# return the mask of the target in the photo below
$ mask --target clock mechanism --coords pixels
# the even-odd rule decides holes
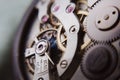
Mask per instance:
[[[92,0],[94,1],[88,0],[33,0],[33,1],[26,13],[21,23],[16,38],[15,36],[14,52],[14,56],[15,76],[16,80],[119,80],[120,76],[120,20],[120,1],[118,0]]]

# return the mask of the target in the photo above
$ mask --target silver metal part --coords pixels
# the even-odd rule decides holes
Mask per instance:
[[[41,40],[36,44],[35,51],[38,55],[44,55],[48,48],[48,42],[45,40]]]
[[[32,80],[38,80],[42,78],[44,80],[50,80],[49,77],[50,77],[49,74],[49,65],[48,58],[45,56],[41,56],[37,54],[35,54],[36,59],[35,60],[35,68],[34,79]]]
[[[66,13],[66,10],[67,6],[71,4],[69,0],[63,1],[65,0],[56,0],[52,6],[51,9],[52,14],[58,18],[63,25],[66,32],[67,38],[67,45],[66,50],[59,62],[59,64],[57,66],[58,72],[60,77],[63,73],[64,73],[70,64],[73,58],[76,51],[77,46],[78,42],[78,40],[77,42],[78,38],[77,35],[78,37],[78,32],[80,27],[79,23],[75,15],[73,14],[75,13]],[[60,64],[63,60],[67,60],[68,62],[68,63],[67,67],[63,69],[64,68],[61,68]],[[69,31],[72,25],[73,27],[75,24],[76,28],[76,32],[71,34]],[[59,5],[59,9],[56,11],[54,11],[54,8]],[[71,47],[71,44],[75,44],[73,45]]]
[[[120,5],[120,1],[118,0],[101,0],[103,1],[99,1],[99,3],[98,3],[94,6],[92,10],[89,11],[87,27],[87,33],[92,40],[100,42],[110,42],[114,41],[119,38],[120,38],[120,26],[119,28],[120,24],[119,17]]]
[[[40,0],[36,7],[37,8],[39,9],[39,13],[38,18],[39,16],[39,21],[42,23],[47,21],[48,17],[49,17],[47,13],[49,4],[50,4],[50,0]],[[41,8],[41,6],[42,6],[42,7]]]
[[[26,49],[25,53],[25,57],[28,57],[35,54],[35,49],[33,48],[30,48]]]
[[[35,54],[35,67],[34,76],[33,80],[42,80],[40,79],[47,80],[51,80],[48,78],[50,78],[49,74],[50,76],[49,71],[49,60],[54,66],[54,63],[48,55],[48,51],[46,50],[49,50],[49,44],[46,40],[42,39],[41,40],[37,40],[37,38],[35,38],[35,45],[36,43],[35,47],[26,49],[25,56],[26,57],[33,56],[31,55]]]

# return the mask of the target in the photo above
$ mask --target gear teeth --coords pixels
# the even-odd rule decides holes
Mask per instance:
[[[96,79],[91,79],[93,78],[89,75],[92,75],[93,77],[94,73],[93,75],[90,71],[89,73],[89,69],[88,71],[86,67],[85,69],[86,62],[86,59],[90,53],[89,52],[92,47],[92,49],[96,49],[95,48],[95,46],[99,47],[104,46],[110,50],[110,52],[112,52],[111,54],[111,56],[113,52],[114,53],[116,53],[116,57],[114,54],[115,59],[117,56],[116,49],[115,48],[112,44],[108,43],[93,43],[91,44],[86,48],[84,52],[85,52],[81,60],[82,60],[80,66],[81,66],[81,70],[84,74],[85,76],[91,80],[98,80]],[[109,68],[108,71],[110,70]],[[115,64],[117,64],[116,62]],[[115,65],[114,67],[116,67]],[[97,76],[99,76],[98,74]],[[117,60],[117,59],[116,58],[116,60]],[[114,64],[114,63],[113,62],[113,64]],[[88,73],[90,74],[87,74]],[[101,72],[101,74],[102,74],[102,73]],[[95,75],[95,76],[96,76],[97,75]],[[106,76],[106,78],[107,78],[107,77]],[[94,47],[94,48],[93,48],[93,47]]]
[[[116,5],[116,7],[119,7],[119,5],[117,5],[114,3],[112,3],[112,0],[109,4],[109,0],[105,0],[107,1],[104,0],[98,0],[91,6],[92,9],[90,11],[87,19],[88,23],[86,29],[87,34],[88,36],[91,40],[92,41],[96,43],[98,42],[99,43],[111,43],[119,39],[120,39],[120,31],[119,33],[120,28],[119,27],[120,23],[119,21],[117,26],[116,24],[116,28],[115,26],[114,30],[109,30],[105,32],[106,31],[102,31],[96,28],[96,25],[93,25],[96,23],[92,22],[96,19],[94,17],[98,15],[91,16],[93,13],[100,14],[96,11],[94,10],[100,10],[98,9],[103,10],[99,7],[101,7],[100,2],[102,4],[107,6],[112,5]],[[109,33],[112,33],[110,36]],[[89,28],[93,28],[93,30],[91,29]],[[108,34],[104,34],[104,32],[106,33]],[[101,37],[99,37],[100,34]],[[105,1],[105,5],[104,2],[104,1]]]
[[[103,0],[97,0],[91,7],[92,10],[98,3],[102,1]]]
[[[92,42],[96,43],[100,43],[105,44],[106,43],[110,43],[112,41],[100,41],[93,39],[92,38]]]
[[[85,53],[88,49],[89,51],[89,48],[93,47],[95,45],[99,43],[92,43],[94,44],[90,44],[85,50]]]
[[[104,44],[107,43],[105,44],[113,42],[119,39],[120,39],[120,35],[118,36],[117,36],[114,38],[108,41],[102,41],[96,40],[92,38],[91,41],[95,43],[100,43]],[[89,35],[89,37],[90,37],[90,36]]]
[[[104,45],[111,46],[114,50],[114,46],[113,48],[112,44],[104,42],[92,42],[91,44],[86,47],[84,51],[83,58],[80,60],[84,61],[83,60],[85,56],[85,53],[91,48],[95,46],[101,44],[99,45]]]
[[[91,44],[86,47],[85,52],[87,52],[87,50],[88,50],[92,47],[96,45],[100,45],[98,44],[102,45],[106,45],[111,46],[111,44],[110,43],[102,42],[92,42]]]
[[[88,11],[92,11],[95,6],[99,3],[101,2],[101,0],[97,0],[92,6],[88,7]]]

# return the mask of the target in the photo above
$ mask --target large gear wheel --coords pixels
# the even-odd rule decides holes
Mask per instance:
[[[91,44],[87,49],[86,47],[85,53],[83,57],[82,64],[81,62],[81,67],[82,71],[87,78],[91,80],[108,80],[107,77],[109,77],[113,72],[116,68],[117,64],[118,56],[118,54],[116,50],[113,46],[107,44],[103,44],[99,43],[100,44]]]
[[[93,8],[89,11],[87,26],[87,33],[89,36],[93,41],[104,42],[111,42],[117,40],[119,37],[120,39],[120,18],[119,20],[120,14],[119,16],[120,12],[120,1],[118,0],[102,0],[98,2],[92,7]]]

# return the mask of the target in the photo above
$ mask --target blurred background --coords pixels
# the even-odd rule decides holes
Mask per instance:
[[[18,28],[20,22],[23,17],[24,14],[26,10],[29,6],[32,1],[33,0],[0,0],[0,80],[14,80],[13,77],[12,59],[12,46],[14,42],[13,41],[13,40],[15,36],[15,34]]]

